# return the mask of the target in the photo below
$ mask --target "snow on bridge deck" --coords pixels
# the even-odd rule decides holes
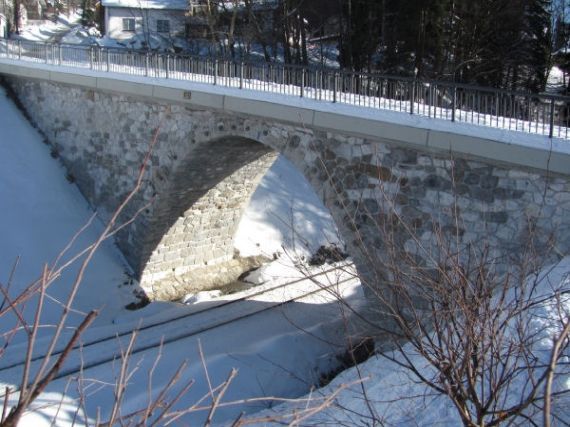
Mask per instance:
[[[45,80],[157,100],[190,105],[200,108],[221,110],[232,113],[245,114],[272,119],[328,131],[338,131],[361,137],[380,137],[411,146],[450,151],[503,162],[565,174],[570,173],[570,143],[561,138],[549,138],[545,135],[527,133],[501,128],[494,128],[468,123],[447,121],[402,112],[364,107],[356,105],[326,102],[286,95],[276,92],[262,92],[197,82],[107,72],[8,59],[0,56],[0,74]]]
[[[481,113],[468,109],[442,107],[449,102],[449,86],[425,83],[415,86],[417,90],[428,91],[413,103],[402,87],[396,88],[392,98],[367,94],[337,90],[338,82],[331,86],[313,79],[312,86],[285,84],[287,69],[263,68],[262,74],[257,70],[229,70],[230,65],[239,68],[237,64],[202,61],[174,56],[151,56],[138,53],[57,45],[21,43],[0,40],[0,73],[45,80],[166,101],[278,120],[317,129],[343,132],[357,136],[382,138],[406,144],[466,154],[561,173],[570,173],[570,149],[568,128],[563,117],[567,107],[565,97],[530,95],[494,91],[510,97],[506,107],[504,99],[495,98],[496,107],[488,107],[484,88],[477,88],[477,104],[497,113]],[[515,95],[521,97],[529,103],[536,102],[536,111],[518,112],[514,100]],[[310,78],[303,70],[302,82]],[[500,116],[501,106],[504,112],[512,117]],[[521,114],[529,119],[520,119]]]

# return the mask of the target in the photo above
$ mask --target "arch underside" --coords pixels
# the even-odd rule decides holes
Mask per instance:
[[[194,149],[188,159],[183,161],[172,175],[170,189],[158,195],[151,227],[144,240],[141,281],[141,285],[151,299],[173,299],[181,297],[186,293],[220,285],[238,271],[237,276],[242,272],[244,261],[235,260],[233,239],[241,217],[256,187],[277,156],[273,150],[259,143],[243,138],[226,138],[200,145]]]

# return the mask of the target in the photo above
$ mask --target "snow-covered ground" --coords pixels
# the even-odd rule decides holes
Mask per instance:
[[[305,396],[301,403],[285,404],[271,410],[253,414],[252,419],[274,418],[286,424],[296,418],[290,414],[304,414],[310,399],[314,408],[326,401],[324,409],[304,418],[301,424],[307,426],[340,425],[344,426],[367,425],[381,425],[405,427],[420,426],[462,426],[462,420],[450,399],[425,385],[410,370],[403,367],[404,359],[397,351],[384,355],[375,355],[367,361],[338,375],[330,384]],[[562,321],[568,322],[570,318],[570,257],[566,257],[555,266],[545,267],[542,279],[532,297],[530,307],[522,318],[513,318],[511,324],[505,328],[507,336],[504,342],[509,342],[510,335],[516,328],[515,322],[524,318],[525,336],[532,337],[533,343],[530,354],[538,359],[537,366],[546,367],[549,363],[554,340],[562,331]],[[567,347],[556,371],[553,393],[562,393],[554,402],[552,412],[555,417],[554,425],[568,425],[570,421],[570,348]],[[527,374],[519,374],[510,386],[503,389],[500,400],[503,408],[513,405],[530,389]],[[411,364],[418,368],[420,374],[437,383],[439,373],[409,344],[403,348]],[[542,425],[542,412],[531,405],[524,413],[533,415],[533,425]],[[506,301],[515,301],[517,290],[513,289],[507,294]],[[521,418],[513,425],[531,425],[529,419]],[[332,401],[327,398],[340,390],[338,394]],[[535,379],[540,377],[541,368],[535,372]],[[506,354],[505,349],[497,349],[502,354]]]
[[[277,312],[264,309],[275,300],[255,299],[244,301],[218,315],[202,316],[176,327],[177,333],[223,322],[225,317],[239,311],[261,311],[255,315],[165,345],[161,351],[155,348],[135,353],[130,364],[132,373],[124,400],[123,414],[147,405],[149,389],[155,393],[165,386],[177,367],[184,362],[188,365],[173,392],[177,392],[189,381],[196,380],[190,392],[177,408],[188,406],[208,393],[209,383],[216,385],[224,381],[234,367],[239,370],[225,397],[225,402],[268,395],[291,398],[300,396],[319,382],[319,373],[334,367],[344,331],[335,299],[315,295],[285,306]],[[38,277],[43,262],[51,263],[73,235],[92,215],[85,201],[74,186],[66,181],[64,169],[50,155],[49,149],[1,91],[0,96],[0,127],[3,131],[0,141],[0,196],[5,206],[0,216],[0,283],[5,285],[15,262],[20,257],[11,285],[11,293]],[[224,424],[231,421],[243,410],[253,417],[282,415],[316,402],[341,390],[325,409],[304,421],[304,425],[371,425],[373,416],[391,425],[456,425],[460,422],[449,401],[431,394],[394,363],[377,356],[365,363],[344,373],[323,389],[315,390],[295,404],[256,414],[257,410],[276,406],[277,400],[234,403],[219,410],[213,421]],[[337,239],[334,227],[324,210],[316,205],[315,197],[286,160],[279,160],[260,184],[245,215],[236,238],[236,244],[244,254],[284,252],[307,256],[319,245]],[[223,296],[187,306],[154,302],[140,311],[128,312],[122,308],[132,297],[132,286],[123,284],[126,269],[116,248],[109,241],[97,254],[80,290],[76,308],[82,312],[94,307],[103,307],[98,323],[83,336],[85,345],[96,339],[204,309],[223,302]],[[77,385],[64,378],[54,381],[34,404],[35,411],[26,415],[23,425],[36,426],[49,424],[52,417],[57,416],[57,426],[92,422],[98,408],[104,418],[108,416],[114,397],[112,386],[120,371],[120,362],[85,368],[82,382],[88,419],[78,407]],[[550,339],[558,330],[548,320],[555,317],[551,306],[541,303],[534,312],[531,327],[543,335],[535,352],[542,358],[552,344]],[[56,300],[64,299],[75,268],[71,267],[49,290],[50,299],[46,304],[44,321],[52,324],[60,310]],[[71,357],[70,363],[89,363],[112,353],[120,346],[126,348],[129,336],[84,348],[84,352]],[[14,341],[0,359],[0,377],[4,385],[17,383],[19,374],[16,368],[6,371],[4,367],[22,358],[25,347]],[[542,289],[545,294],[553,288],[569,289],[570,258],[565,258],[550,274]],[[95,220],[70,249],[71,254],[94,240],[103,226]],[[294,270],[285,256],[268,268],[262,281],[287,271],[293,276]],[[144,345],[172,332],[160,331],[139,333],[137,342]],[[195,411],[176,421],[183,424],[204,421],[206,411]],[[362,302],[357,286],[346,288],[346,296],[357,304]],[[557,378],[557,390],[570,389],[570,376]],[[14,320],[2,316],[0,323],[2,332],[9,330]],[[565,417],[569,412],[567,401],[554,408]],[[364,380],[344,390],[343,384]],[[40,354],[45,344],[44,337],[38,343]],[[563,309],[570,314],[570,304],[567,299]],[[293,223],[299,236],[290,232]]]
[[[271,258],[276,253],[283,253],[285,249],[289,254],[307,258],[314,254],[321,245],[340,244],[340,240],[334,223],[328,211],[322,207],[322,203],[306,180],[294,168],[285,158],[279,157],[258,186],[242,219],[234,241],[235,245],[243,256],[248,256],[262,254]]]
[[[566,76],[564,72],[557,66],[553,66],[550,70],[547,80],[547,91],[553,93],[559,93],[566,88],[567,80],[568,76]]]
[[[39,22],[37,21],[32,21],[22,28],[19,35],[17,37],[24,40],[48,42],[57,42],[62,41],[60,38],[73,29],[79,27],[80,13],[81,12],[77,11],[68,15],[60,14],[55,22],[47,20]]]
[[[224,381],[233,367],[239,370],[229,389],[224,401],[264,396],[299,397],[319,382],[320,373],[334,367],[344,332],[341,312],[334,299],[313,295],[274,311],[265,310],[277,300],[247,299],[218,315],[197,315],[175,329],[180,333],[218,322],[220,326],[165,345],[162,350],[148,349],[135,354],[130,361],[131,373],[122,413],[127,413],[146,406],[149,392],[156,393],[165,386],[180,364],[189,363],[173,392],[179,391],[185,383],[195,380],[190,392],[177,408],[186,407],[208,393],[210,384],[217,385]],[[0,213],[0,285],[9,286],[11,296],[39,277],[43,263],[53,264],[72,237],[94,215],[79,191],[65,179],[65,170],[51,157],[49,149],[1,91],[0,96],[0,195],[4,208]],[[291,261],[312,254],[320,245],[338,241],[334,225],[309,188],[286,160],[279,159],[260,184],[240,225],[235,242],[242,255],[283,253],[278,261],[257,272],[251,279],[258,283],[272,284],[300,275]],[[430,394],[395,363],[377,357],[344,373],[323,389],[314,391],[300,402],[256,415],[281,415],[309,405],[321,396],[329,396],[353,381],[366,380],[340,392],[325,409],[304,421],[303,425],[372,425],[372,417],[391,425],[458,425],[459,421],[449,401]],[[130,312],[123,308],[134,299],[127,266],[112,243],[106,242],[91,263],[78,294],[69,326],[78,325],[82,313],[98,307],[102,313],[84,337],[84,343],[221,304],[229,297],[210,295],[196,297],[190,306],[168,303],[152,303],[140,311]],[[83,394],[77,392],[77,383],[63,378],[53,382],[35,404],[36,411],[27,415],[23,424],[31,426],[48,425],[57,414],[57,425],[92,423],[99,407],[103,418],[109,415],[114,397],[112,385],[120,372],[120,361],[111,364],[97,365],[85,369],[82,380]],[[44,325],[54,325],[61,313],[61,301],[65,299],[77,270],[75,263],[49,288],[42,319]],[[535,352],[540,358],[548,353],[556,327],[550,320],[556,317],[550,305],[543,303],[536,307],[529,327],[542,335]],[[17,383],[19,371],[2,369],[25,355],[24,334],[20,332],[0,354],[0,388]],[[213,421],[227,424],[244,411],[250,414],[277,404],[272,402],[241,402],[222,408]],[[542,288],[545,294],[554,289],[570,290],[570,258],[565,258],[549,275]],[[95,240],[103,226],[96,218],[58,262],[62,263]],[[98,346],[81,360],[81,352],[71,358],[75,363],[92,360],[111,354],[119,347],[126,348],[128,336]],[[152,332],[142,331],[137,338],[138,343],[145,344],[172,333],[167,327]],[[429,119],[384,111],[383,116],[423,126]],[[188,413],[174,424],[202,423],[208,411]],[[14,317],[4,316],[0,318],[0,329],[4,341],[15,322]],[[221,325],[227,316],[242,311],[258,313],[233,323]],[[344,294],[356,304],[362,303],[360,289],[349,285]],[[37,351],[40,355],[53,327],[41,328]],[[507,139],[504,131],[464,125],[469,133],[499,133]],[[566,400],[554,407],[562,417],[570,414],[570,403]],[[557,378],[557,390],[570,390],[570,376]],[[24,314],[29,318],[34,312],[32,301],[26,305]],[[79,406],[79,397],[85,397],[86,418]],[[570,302],[565,300],[562,313],[570,314]],[[68,37],[83,37],[72,30]],[[308,101],[295,99],[291,104],[301,104]],[[342,110],[350,106],[334,105],[335,109]],[[211,88],[222,92],[232,88]]]
[[[15,266],[10,292],[14,294],[39,278],[44,264],[53,265],[62,250],[93,214],[80,192],[65,179],[66,171],[50,155],[50,148],[43,143],[39,135],[7,99],[3,89],[0,95],[0,127],[2,131],[0,138],[0,157],[1,161],[0,198],[3,208],[0,215],[0,283],[7,284],[12,270]],[[108,241],[96,255],[88,269],[75,306],[77,310],[83,312],[94,307],[104,307],[97,322],[108,322],[117,311],[133,300],[132,291],[128,286],[119,286],[128,280],[128,270],[119,251]],[[49,289],[50,299],[46,301],[46,308],[43,314],[43,323],[53,324],[61,314],[60,302],[65,300],[77,270],[76,266],[64,271],[59,279]],[[80,235],[59,262],[59,266],[93,242],[102,230],[102,224],[96,219],[92,225]],[[4,317],[0,319],[3,331],[11,324]],[[81,316],[73,315],[72,323],[76,323]],[[34,307],[27,305],[27,311],[32,312]]]
[[[199,352],[202,347],[209,378],[214,384],[223,381],[232,368],[240,369],[227,394],[229,400],[266,396],[297,397],[318,382],[320,373],[334,368],[338,362],[335,355],[345,348],[343,319],[334,298],[319,294],[311,295],[273,311],[267,310],[292,293],[308,288],[300,282],[296,289],[251,297],[232,305],[226,303],[241,295],[197,297],[190,306],[170,303],[152,303],[140,311],[130,312],[124,306],[135,300],[127,266],[115,246],[109,240],[100,248],[86,272],[63,337],[68,338],[84,313],[92,309],[102,310],[95,323],[82,337],[84,352],[75,353],[68,360],[70,366],[84,364],[83,384],[87,398],[86,409],[92,422],[98,410],[108,417],[114,388],[100,385],[114,383],[118,373],[117,363],[98,366],[98,361],[117,352],[121,345],[125,348],[128,335],[94,346],[93,341],[177,317],[193,316],[175,327],[177,336],[191,334],[187,338],[166,344],[162,351],[153,348],[134,354],[130,365],[135,367],[125,399],[124,410],[146,405],[149,371],[160,353],[160,360],[154,372],[152,390],[159,392],[179,365],[188,362],[179,384],[192,380],[197,381],[180,405],[189,405],[208,392],[208,383]],[[0,95],[0,163],[0,198],[5,204],[0,216],[0,284],[9,288],[12,297],[39,278],[44,263],[61,265],[96,239],[104,226],[96,219],[77,237],[62,257],[58,258],[74,235],[92,218],[93,213],[75,186],[66,180],[64,168],[50,156],[50,149],[1,90]],[[293,266],[295,259],[308,256],[321,244],[337,240],[334,225],[314,194],[308,194],[309,187],[287,161],[280,159],[270,171],[253,197],[236,239],[237,248],[244,254],[283,252],[282,258],[253,274],[252,281],[268,287],[302,276]],[[57,411],[58,425],[70,424],[78,405],[77,384],[70,387],[66,378],[54,382],[38,400],[35,411],[27,416],[25,425],[44,425]],[[48,289],[41,321],[42,326],[33,355],[43,355],[78,268],[76,261]],[[3,349],[0,353],[0,387],[17,385],[21,374],[19,366],[8,368],[21,360],[26,352],[26,335],[21,331],[12,338],[9,333],[17,322],[13,316],[0,316]],[[171,337],[174,331],[168,325],[139,333],[136,346],[160,342],[162,336]],[[220,411],[215,420],[226,421],[243,411],[249,412],[267,407],[269,402],[254,404],[237,404]],[[359,305],[363,299],[356,282],[344,287],[345,295]],[[38,299],[32,299],[25,305],[24,316],[31,321]],[[189,414],[183,421],[203,420],[207,412]],[[246,315],[244,319],[225,325],[229,318]],[[222,312],[202,311],[223,304]],[[304,238],[292,236],[291,223]],[[325,283],[334,283],[337,276],[331,276]],[[87,370],[87,363],[95,365]]]

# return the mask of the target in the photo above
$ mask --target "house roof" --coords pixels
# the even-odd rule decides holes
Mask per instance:
[[[188,0],[102,0],[101,2],[104,7],[120,7],[124,8],[147,9],[159,9],[182,10],[188,9]]]
[[[163,9],[186,10],[189,8],[189,0],[101,0],[102,5],[105,7],[117,7],[143,9]],[[255,9],[267,7],[271,8],[275,7],[277,3],[276,0],[253,0],[252,3]],[[237,6],[239,8],[244,7],[245,3],[242,1],[234,2],[236,1],[223,1],[217,6],[226,10],[230,10]],[[198,1],[196,4],[200,4]]]

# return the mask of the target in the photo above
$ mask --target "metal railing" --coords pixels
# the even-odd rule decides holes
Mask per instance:
[[[295,96],[311,99],[378,109],[385,109],[434,118],[561,138],[569,140],[570,97],[547,94],[535,94],[509,91],[438,81],[280,64],[239,62],[229,60],[101,47],[57,44],[19,40],[0,39],[0,57],[76,68],[146,77],[181,80]]]

